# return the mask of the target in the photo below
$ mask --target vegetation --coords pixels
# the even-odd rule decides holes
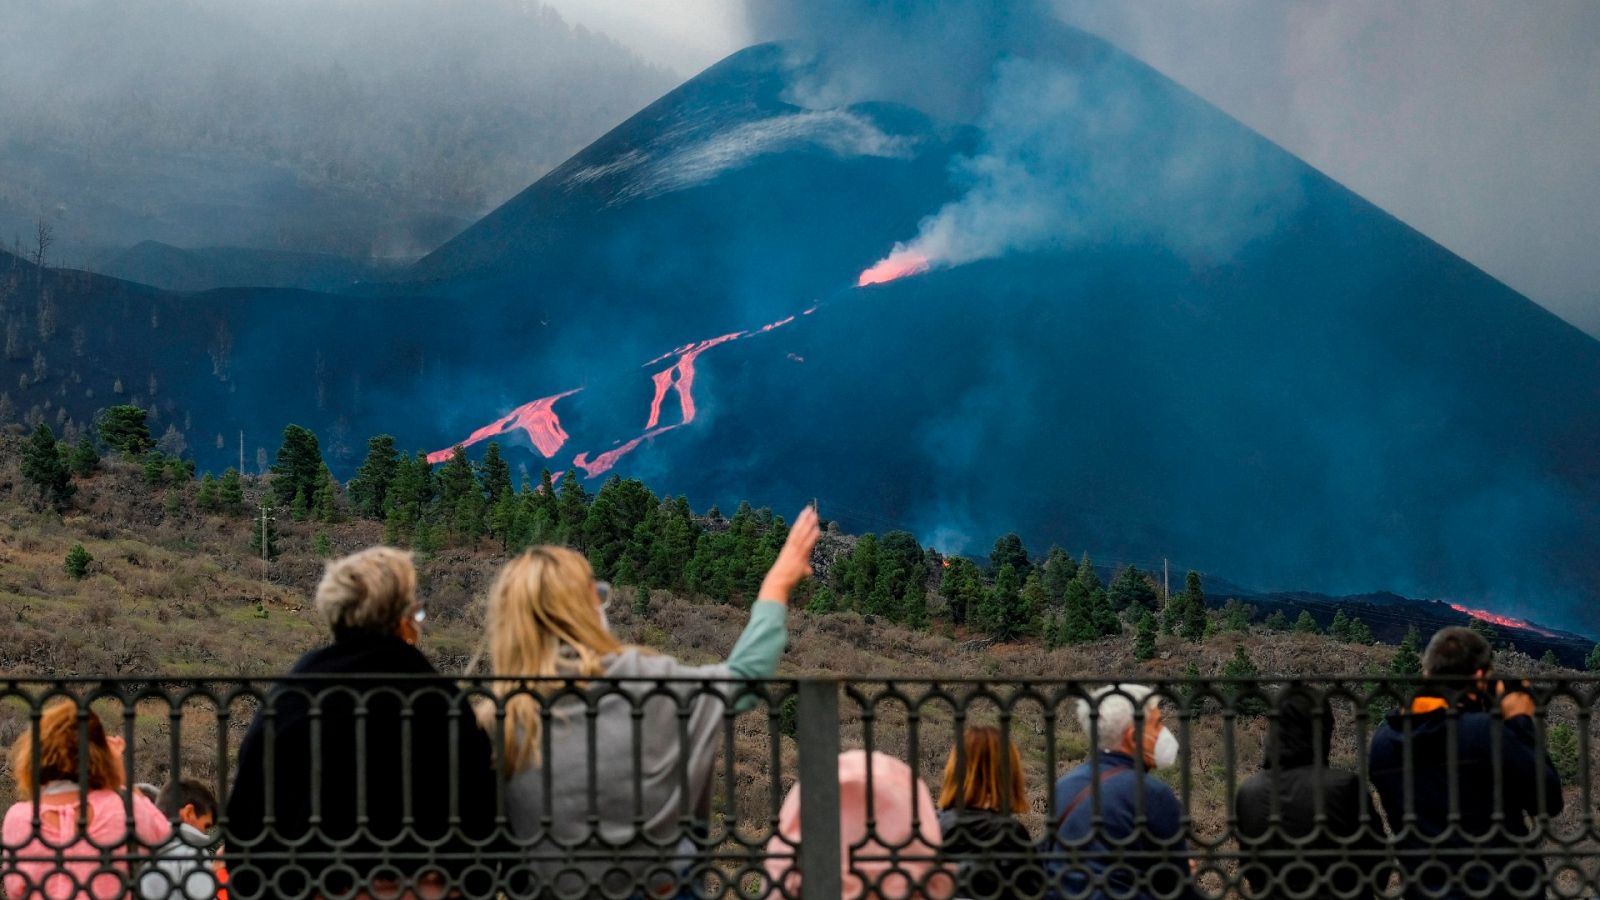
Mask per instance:
[[[74,579],[82,579],[88,574],[89,566],[92,561],[92,557],[82,544],[74,544],[67,554],[64,561],[64,569],[69,576]]]

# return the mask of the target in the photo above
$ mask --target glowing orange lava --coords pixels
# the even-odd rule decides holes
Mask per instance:
[[[593,460],[589,460],[587,451],[581,452],[574,458],[573,465],[584,472],[586,478],[593,478],[611,469],[619,459],[650,439],[679,427],[682,423],[652,429],[613,449],[597,455]]]
[[[1547,637],[1557,638],[1558,635],[1530,624],[1522,620],[1494,613],[1484,610],[1471,608],[1455,603],[1450,603],[1451,608],[1472,617],[1497,626],[1513,628],[1532,632]]]
[[[558,400],[579,392],[580,387],[562,393],[538,399],[518,407],[500,419],[474,431],[461,445],[469,446],[516,429],[522,429],[545,458],[552,458],[569,437],[552,407]],[[431,464],[448,460],[453,453],[454,447],[432,452],[426,457]]]
[[[903,277],[924,273],[930,268],[930,261],[920,254],[908,250],[896,249],[889,256],[859,274],[857,286],[862,287],[889,282]]]

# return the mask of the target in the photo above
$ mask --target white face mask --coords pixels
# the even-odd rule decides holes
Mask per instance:
[[[1169,768],[1177,762],[1180,748],[1179,742],[1170,730],[1163,726],[1159,734],[1154,749],[1153,757],[1154,767],[1158,769]]]

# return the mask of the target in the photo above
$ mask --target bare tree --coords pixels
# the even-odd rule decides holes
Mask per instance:
[[[36,221],[35,236],[35,244],[33,250],[33,262],[36,267],[43,268],[48,260],[48,253],[51,246],[54,242],[53,228],[49,222],[41,218]]]

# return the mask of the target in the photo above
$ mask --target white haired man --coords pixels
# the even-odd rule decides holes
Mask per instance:
[[[1182,833],[1182,808],[1172,789],[1154,775],[1153,770],[1176,764],[1180,745],[1163,723],[1158,698],[1142,685],[1123,684],[1103,687],[1090,693],[1089,702],[1079,702],[1078,718],[1098,753],[1060,778],[1055,787],[1056,822],[1044,848],[1052,895],[1079,898],[1194,898],[1187,844]]]

